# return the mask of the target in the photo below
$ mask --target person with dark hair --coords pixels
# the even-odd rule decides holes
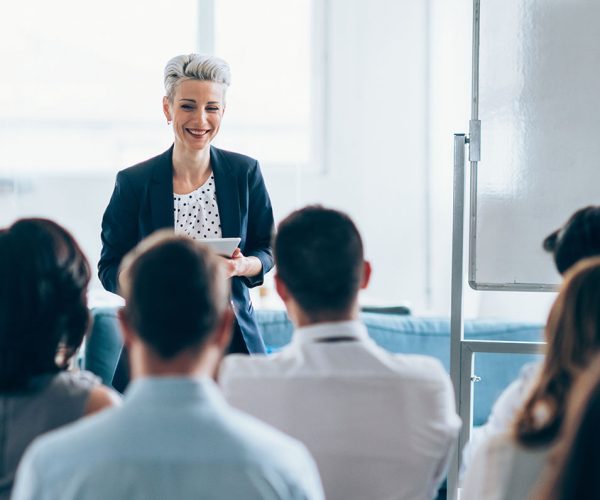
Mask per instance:
[[[89,264],[73,237],[63,228],[50,220],[38,219],[23,219],[0,231],[0,426],[0,455],[0,499],[9,499],[17,466],[26,448],[38,435],[110,406],[117,401],[117,396],[104,386],[90,372],[68,371],[69,364],[81,345],[89,323],[86,294],[90,276]]]
[[[587,206],[576,211],[563,226],[559,228],[546,237],[543,242],[543,248],[553,254],[554,262],[559,273],[563,274],[572,266],[583,258],[600,255],[600,206]]]
[[[24,457],[17,475],[14,500],[43,498],[47,500],[96,499],[170,499],[213,498],[254,500],[323,499],[323,494],[316,466],[303,445],[258,421],[230,408],[220,394],[212,379],[230,339],[233,316],[229,303],[229,282],[220,258],[203,245],[183,236],[174,236],[171,231],[161,231],[143,241],[124,258],[120,271],[120,285],[127,303],[119,315],[134,377],[120,408],[42,437],[32,445]]]
[[[518,412],[510,434],[500,434],[483,441],[476,451],[465,473],[463,498],[468,500],[485,498],[508,499],[526,498],[538,479],[551,445],[555,443],[563,424],[568,398],[577,379],[588,367],[592,359],[600,353],[600,257],[583,260],[569,269],[562,288],[550,312],[545,331],[546,349],[544,361],[523,405]]]
[[[600,483],[598,479],[598,467],[600,463],[600,408],[600,356],[597,356],[572,390],[572,395],[569,399],[565,420],[559,441],[552,451],[540,480],[539,486],[531,497],[536,500],[595,500],[600,498]]]
[[[543,248],[552,254],[557,271],[563,275],[575,264],[581,260],[589,257],[600,256],[600,206],[589,206],[577,210],[564,225],[554,231],[545,238],[542,244]],[[482,441],[493,435],[506,433],[510,431],[517,414],[522,407],[538,375],[542,365],[538,362],[525,364],[520,373],[519,377],[504,390],[494,404],[487,422],[484,426],[473,430],[470,441],[465,448],[463,455],[463,466],[468,465],[474,452]]]
[[[439,361],[427,356],[391,354],[377,346],[359,319],[358,292],[369,284],[371,265],[364,260],[362,239],[352,220],[341,212],[317,206],[310,206],[293,213],[280,223],[275,239],[276,287],[296,328],[291,344],[271,357],[253,357],[233,354],[225,358],[219,377],[226,398],[235,406],[271,424],[302,441],[313,454],[319,467],[328,499],[420,499],[433,498],[444,475],[460,422],[455,410],[453,391],[448,375]]]

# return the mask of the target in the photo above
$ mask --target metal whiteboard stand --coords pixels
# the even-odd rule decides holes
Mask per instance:
[[[463,287],[464,275],[463,271],[464,253],[464,215],[465,173],[465,147],[468,141],[465,134],[454,134],[454,169],[453,192],[452,265],[451,292],[450,353],[450,374],[455,391],[456,407],[463,422],[459,437],[459,442],[452,456],[448,473],[447,488],[447,494],[448,500],[453,500],[457,498],[459,472],[464,439],[464,430],[468,420],[465,420],[461,411],[460,399],[461,381],[461,343],[464,337],[463,304]],[[471,414],[471,407],[467,410]]]
[[[455,134],[454,139],[453,223],[451,300],[450,373],[455,392],[456,407],[463,424],[459,434],[458,443],[452,456],[448,473],[447,493],[449,500],[456,500],[458,490],[458,480],[462,451],[469,439],[472,427],[472,395],[473,383],[479,380],[473,373],[475,353],[491,353],[538,354],[544,342],[522,342],[471,340],[464,340],[463,301],[463,285],[466,279],[463,269],[464,257],[465,179],[465,148],[468,143],[472,154],[472,142],[463,134]],[[471,159],[470,182],[474,182],[475,178],[474,174],[477,162]],[[475,201],[471,199],[471,205]]]
[[[480,160],[480,141],[481,123],[479,119],[479,46],[480,20],[480,0],[474,0],[473,5],[472,89],[471,118],[469,125],[469,138],[464,134],[454,134],[453,220],[452,255],[450,363],[450,375],[454,386],[457,410],[462,422],[458,442],[449,467],[447,488],[448,500],[456,500],[458,491],[458,480],[463,447],[468,442],[472,427],[472,393],[473,385],[478,379],[473,372],[475,353],[496,353],[535,354],[540,352],[543,342],[473,341],[464,340],[463,301],[463,285],[466,281],[463,266],[465,257],[464,248],[465,190],[465,168],[466,158],[465,151],[468,143],[470,168],[469,183],[470,200],[469,207],[469,222],[470,232],[474,231],[476,218],[477,200],[477,165]],[[474,238],[470,237],[470,251],[474,252]]]

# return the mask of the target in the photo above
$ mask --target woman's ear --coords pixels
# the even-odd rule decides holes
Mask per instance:
[[[163,96],[163,112],[169,124],[172,121],[170,105],[169,100],[167,96]]]

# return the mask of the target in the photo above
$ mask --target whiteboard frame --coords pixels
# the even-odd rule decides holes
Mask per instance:
[[[471,118],[469,124],[469,134],[468,138],[470,170],[468,181],[470,189],[469,204],[469,240],[468,283],[471,288],[478,291],[511,291],[556,292],[560,284],[507,282],[501,283],[477,282],[477,193],[477,180],[478,164],[481,158],[481,122],[479,118],[479,69],[480,27],[481,20],[480,11],[480,0],[473,0],[473,23],[471,93]]]
[[[450,375],[455,393],[456,409],[463,423],[451,455],[447,479],[447,496],[449,500],[456,500],[458,496],[459,475],[462,459],[462,451],[470,437],[472,425],[472,398],[473,384],[478,380],[473,371],[474,355],[479,352],[524,354],[541,353],[544,342],[468,341],[464,339],[463,296],[463,284],[465,276],[463,272],[463,263],[465,255],[464,219],[467,212],[465,205],[466,180],[470,182],[469,234],[468,238],[469,250],[468,285],[477,290],[503,290],[550,291],[549,285],[535,284],[502,284],[476,283],[472,278],[475,237],[474,226],[476,219],[476,186],[476,170],[480,155],[480,123],[478,119],[478,82],[480,11],[480,0],[473,0],[473,40],[472,105],[469,138],[463,134],[454,134],[452,252],[450,348]],[[466,158],[465,152],[467,145],[469,150],[470,172],[468,177],[465,171]]]

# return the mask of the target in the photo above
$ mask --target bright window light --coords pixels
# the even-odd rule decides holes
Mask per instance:
[[[159,153],[170,145],[172,138],[162,113],[161,102],[163,94],[162,73],[166,61],[175,55],[195,51],[197,35],[197,0],[179,0],[175,3],[168,0],[104,0],[100,2],[83,2],[79,0],[55,0],[50,2],[40,1],[11,2],[3,8],[0,35],[0,56],[3,67],[3,77],[0,81],[0,171],[3,175],[70,173],[114,171]]]
[[[322,67],[319,63],[320,42],[321,38],[319,16],[312,8],[322,3],[311,0],[215,0],[215,53],[229,62],[232,70],[232,84],[227,95],[227,107],[222,128],[214,144],[259,158],[263,164],[314,167],[320,162],[320,139],[323,125],[322,92]]]
[[[0,177],[35,175],[111,173],[160,153],[172,143],[172,136],[161,109],[164,64],[174,55],[197,52],[201,24],[212,19],[200,0],[104,0],[100,2],[84,2],[77,0],[10,2],[3,10],[0,34],[0,57],[4,68],[0,84]],[[323,116],[321,102],[322,72],[316,56],[320,33],[313,8],[313,0],[213,0],[214,53],[230,62],[234,81],[228,93],[227,112],[215,145],[257,157],[264,165],[313,166],[319,164],[322,139]]]

